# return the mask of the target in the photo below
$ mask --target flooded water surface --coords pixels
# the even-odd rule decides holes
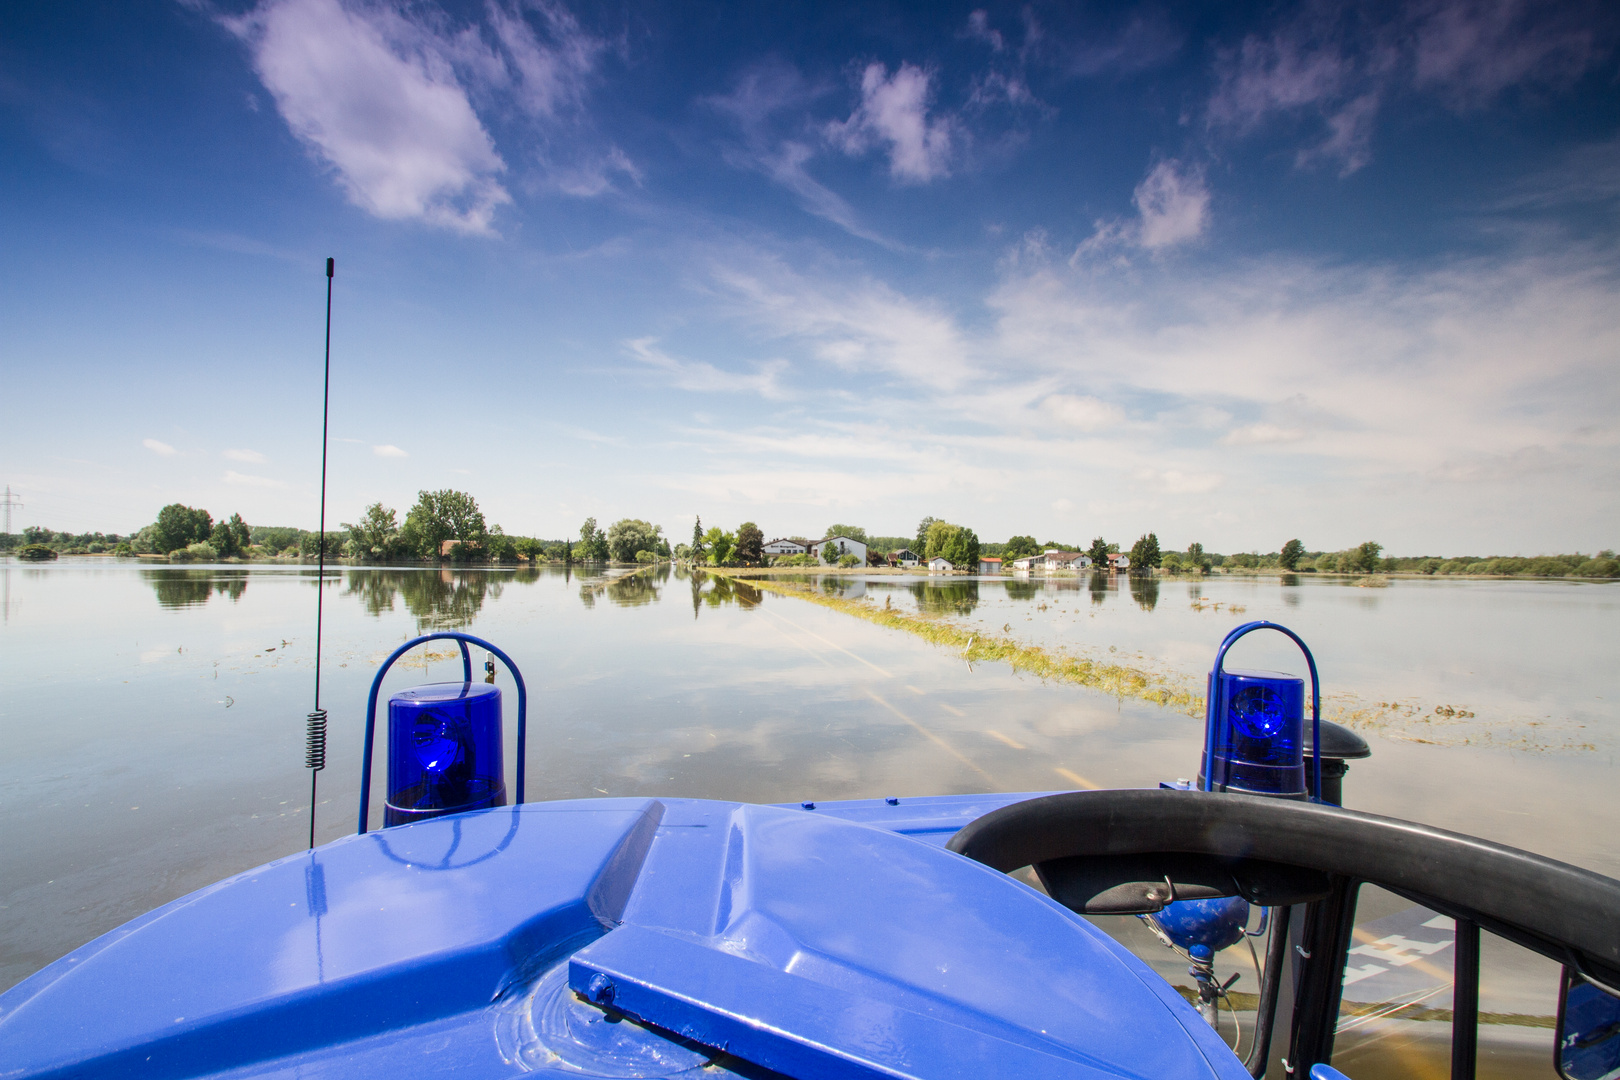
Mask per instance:
[[[328,767],[319,777],[318,842],[354,831],[366,691],[378,665],[400,642],[429,629],[463,629],[500,644],[521,667],[530,691],[528,799],[671,794],[775,802],[943,793],[1147,785],[1196,773],[1202,722],[1176,710],[975,663],[919,638],[747,583],[663,568],[630,576],[563,570],[334,569],[326,576],[322,703],[331,713]],[[302,768],[303,715],[312,707],[316,578],[312,567],[149,567],[103,560],[66,560],[40,568],[0,563],[4,582],[0,722],[8,769],[0,794],[8,841],[0,847],[0,988],[155,905],[306,844],[310,774]],[[1198,689],[1220,639],[1237,622],[1266,617],[1294,626],[1317,650],[1329,711],[1361,727],[1374,749],[1346,778],[1346,805],[1473,833],[1620,876],[1613,826],[1620,803],[1614,760],[1620,675],[1612,661],[1620,593],[1609,585],[1400,581],[1380,589],[1305,579],[940,579],[830,578],[821,587],[1033,644],[1134,666]],[[1546,976],[1532,958],[1486,980],[1486,1011],[1543,1016]],[[461,677],[455,647],[441,642],[397,665],[384,690]],[[1424,940],[1409,906],[1369,904],[1369,934]],[[1232,665],[1304,670],[1278,643],[1252,642],[1233,654]],[[1345,1030],[1345,1046],[1365,1055],[1370,1030],[1390,1046],[1405,1038],[1376,1016]],[[509,751],[517,696],[503,670]]]

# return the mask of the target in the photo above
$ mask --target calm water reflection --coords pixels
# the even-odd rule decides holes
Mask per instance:
[[[637,574],[341,568],[327,572],[323,703],[331,709],[329,768],[322,776],[318,837],[329,840],[353,830],[365,693],[376,666],[397,643],[426,629],[461,627],[500,643],[522,665],[533,696],[529,770],[532,798],[672,794],[770,801],[1151,783],[1195,770],[1201,725],[1183,714],[1020,677],[997,665],[968,666],[947,649],[738,581],[664,568]],[[106,560],[66,560],[43,568],[0,563],[3,604],[0,733],[9,763],[0,794],[8,841],[0,847],[0,987],[158,903],[303,846],[308,778],[301,766],[302,717],[310,703],[316,575],[312,567],[138,567]],[[1372,699],[1429,693],[1472,706],[1477,723],[1534,709],[1554,726],[1583,723],[1592,751],[1541,754],[1374,738],[1375,756],[1346,781],[1351,805],[1489,836],[1615,874],[1620,868],[1609,826],[1620,807],[1613,757],[1615,591],[1606,587],[1457,583],[1360,591],[1323,583],[1135,581],[1102,575],[1055,581],[828,577],[817,588],[1062,648],[1198,676],[1225,630],[1244,618],[1273,617],[1298,627],[1317,648],[1331,690]],[[454,677],[460,664],[448,647],[395,670],[390,687]],[[1243,664],[1296,666],[1288,656],[1256,649]]]
[[[1488,744],[1540,751],[1613,755],[1619,733],[1612,706],[1620,697],[1620,672],[1609,658],[1620,622],[1620,587],[1606,583],[1397,579],[1373,588],[1348,579],[1293,575],[1278,577],[1145,578],[1095,572],[1084,576],[929,580],[873,576],[860,589],[881,603],[1071,654],[1135,666],[1200,693],[1216,642],[1235,624],[1259,618],[1281,622],[1301,632],[1317,652],[1328,715],[1401,738],[1448,745]],[[1280,636],[1254,635],[1239,644],[1232,665],[1302,671],[1298,655]]]

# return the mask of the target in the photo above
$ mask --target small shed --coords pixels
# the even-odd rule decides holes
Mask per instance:
[[[1001,573],[1003,560],[998,557],[981,557],[979,564],[979,573],[984,574],[997,574]]]
[[[953,564],[941,556],[937,556],[928,562],[928,569],[930,573],[947,573],[954,570]]]

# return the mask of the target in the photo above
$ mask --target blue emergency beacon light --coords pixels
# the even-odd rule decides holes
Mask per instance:
[[[1288,628],[1264,620],[1235,627],[1222,642],[1208,680],[1206,703],[1206,736],[1197,787],[1201,789],[1322,802],[1320,696],[1315,659],[1301,638]],[[1238,896],[1169,902],[1159,911],[1141,916],[1165,942],[1183,953],[1190,962],[1189,973],[1198,985],[1200,1013],[1214,1026],[1219,1002],[1230,983],[1220,985],[1214,977],[1213,954],[1247,937],[1265,934],[1270,912],[1263,909],[1258,929],[1249,932],[1250,905]],[[1223,669],[1227,652],[1241,637],[1260,629],[1273,629],[1291,638],[1303,652],[1311,676],[1313,784],[1306,786],[1303,679],[1279,672]]]
[[[494,657],[499,657],[511,672],[518,690],[518,725],[516,755],[516,803],[524,802],[527,693],[520,671],[500,648],[472,635],[446,631],[419,636],[397,648],[375,675],[368,700],[359,813],[359,833],[367,832],[377,703],[382,680],[395,661],[413,647],[437,639],[456,640],[461,650],[463,681],[427,684],[395,693],[388,702],[388,760],[386,772],[385,828],[449,814],[506,805],[501,690],[494,685]],[[486,665],[488,681],[474,682],[468,644],[486,649],[492,658]]]
[[[1244,624],[1231,631],[1221,643],[1208,682],[1206,701],[1206,737],[1198,787],[1207,791],[1227,791],[1296,799],[1306,798],[1303,717],[1303,681],[1294,676],[1266,671],[1224,670],[1225,655],[1238,640],[1255,630],[1272,629],[1294,640],[1304,655],[1311,676],[1312,748],[1321,746],[1319,681],[1313,655],[1300,637],[1286,627],[1263,620]],[[1312,801],[1321,801],[1321,754],[1312,752]]]
[[[388,702],[388,754],[385,827],[446,814],[506,805],[504,778],[500,688],[488,683],[464,681],[416,686],[393,695]]]

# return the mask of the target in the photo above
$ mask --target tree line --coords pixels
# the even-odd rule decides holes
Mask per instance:
[[[489,525],[475,498],[465,491],[422,491],[401,522],[396,511],[378,502],[367,506],[357,521],[325,534],[326,555],[372,562],[412,561],[487,562],[599,562],[646,563],[674,558],[714,566],[801,565],[859,565],[858,556],[836,552],[771,559],[764,554],[765,534],[749,520],[730,531],[695,520],[691,542],[671,546],[661,527],[641,519],[623,518],[602,530],[594,517],[585,520],[577,539],[548,540],[506,534],[499,524]],[[1309,551],[1297,537],[1270,553],[1218,554],[1193,541],[1182,551],[1162,551],[1156,534],[1148,531],[1128,549],[1133,573],[1207,574],[1215,570],[1273,570],[1298,573],[1384,573],[1611,578],[1620,577],[1620,561],[1613,550],[1541,556],[1387,556],[1375,540],[1339,551]],[[161,508],[155,521],[132,534],[59,532],[34,524],[18,534],[0,534],[0,549],[34,559],[61,555],[164,555],[175,561],[315,557],[324,540],[314,531],[282,526],[249,526],[238,512],[216,521],[208,510],[174,503]],[[982,542],[972,528],[929,516],[920,521],[913,537],[869,535],[864,527],[841,523],[829,524],[821,539],[843,536],[866,544],[870,563],[883,566],[892,552],[908,549],[924,561],[942,556],[958,568],[976,569],[982,556],[997,556],[1010,560],[1051,550],[1083,552],[1099,567],[1122,546],[1098,536],[1088,546],[1013,534],[1005,543]],[[815,541],[796,535],[789,538],[807,546]]]

